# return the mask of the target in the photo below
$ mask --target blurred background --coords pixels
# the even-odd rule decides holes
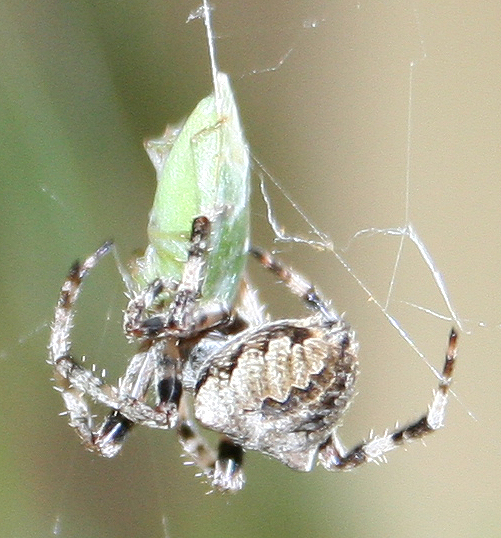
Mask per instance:
[[[199,2],[166,0],[44,1],[3,0],[0,4],[0,374],[0,535],[5,538],[46,537],[274,537],[500,536],[500,346],[501,316],[499,287],[500,247],[501,34],[499,2],[403,2],[215,0],[213,15],[220,66],[231,75],[251,151],[333,243],[376,300],[385,305],[401,237],[378,234],[351,240],[359,230],[398,228],[412,222],[444,279],[462,328],[456,377],[445,429],[421,443],[389,455],[389,463],[336,474],[319,469],[309,474],[296,473],[258,454],[246,454],[247,487],[238,496],[205,495],[208,487],[194,477],[194,469],[183,465],[175,433],[135,429],[120,456],[108,462],[84,451],[62,416],[62,399],[51,387],[51,371],[45,362],[50,323],[59,288],[72,262],[91,253],[105,240],[114,237],[123,261],[146,244],[146,223],[155,188],[155,176],[141,142],[186,116],[212,88],[202,21],[185,22]],[[359,394],[346,419],[341,436],[349,447],[373,430],[377,432],[422,415],[438,382],[428,367],[390,325],[381,311],[332,254],[307,247],[273,244],[256,181],[253,202],[253,242],[275,249],[316,283],[356,329],[361,345]],[[433,367],[440,369],[452,320],[430,272],[412,243],[406,239],[387,307]],[[121,310],[126,306],[120,279],[111,257],[88,279],[78,311],[74,352],[110,370],[110,379],[120,375],[134,350],[121,335]],[[300,315],[303,308],[267,275],[251,268],[264,300],[276,316]],[[309,229],[280,193],[269,187],[277,219],[291,233],[306,235]],[[406,217],[406,184],[410,209]]]

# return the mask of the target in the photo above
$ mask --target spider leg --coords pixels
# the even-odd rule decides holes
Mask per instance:
[[[348,452],[344,448],[334,432],[324,445],[319,450],[319,462],[329,470],[348,470],[365,463],[384,460],[385,453],[416,439],[420,439],[442,427],[444,423],[445,411],[457,353],[457,335],[453,328],[450,334],[447,353],[440,383],[427,413],[414,422],[402,428],[386,433],[382,436],[377,436],[360,444]]]
[[[48,361],[53,367],[57,388],[62,394],[69,417],[69,423],[77,432],[83,443],[89,450],[96,451],[107,457],[112,457],[117,453],[126,434],[134,423],[146,424],[153,427],[172,428],[177,418],[168,416],[163,410],[155,410],[140,400],[146,392],[150,384],[154,366],[158,358],[158,350],[153,346],[143,352],[136,355],[130,364],[118,390],[97,377],[90,371],[78,364],[71,356],[71,331],[74,319],[74,305],[79,295],[84,278],[112,248],[112,242],[107,242],[81,264],[75,263],[62,287],[55,313],[55,319],[52,326]],[[88,399],[113,409],[111,414],[96,430],[92,413],[89,406]]]
[[[124,376],[120,379],[119,388],[119,400],[116,405],[109,406],[114,409],[103,423],[94,438],[94,449],[105,456],[112,457],[120,450],[127,434],[135,423],[155,428],[169,429],[175,427],[178,421],[178,404],[181,393],[180,382],[171,369],[166,365],[167,361],[164,357],[164,344],[160,342],[150,345],[147,351],[136,354],[131,361]],[[162,384],[157,383],[159,404],[154,408],[145,403],[144,400],[154,378],[159,375],[163,376]]]
[[[113,246],[111,242],[106,242],[93,254],[90,256],[81,264],[77,261],[71,268],[68,276],[61,289],[55,313],[55,318],[52,328],[49,349],[50,354],[49,363],[54,365],[58,358],[70,356],[71,342],[70,334],[73,326],[74,314],[73,307],[81,290],[82,281],[91,269],[92,270],[103,257],[110,252]]]
[[[177,430],[179,441],[186,453],[207,478],[213,487],[218,490],[236,492],[243,488],[245,481],[245,476],[242,469],[243,457],[243,449],[226,437],[221,438],[216,455],[206,440],[200,433],[188,416],[186,402],[182,401],[180,414],[181,418]]]
[[[230,320],[231,314],[230,309],[227,305],[220,302],[209,302],[200,306],[200,301],[207,270],[207,257],[210,247],[211,222],[206,216],[198,216],[193,222],[187,261],[184,267],[182,278],[174,298],[171,303],[167,317],[166,328],[167,332],[180,337],[184,336],[191,338],[196,334]]]
[[[230,319],[230,310],[227,305],[217,302],[209,302],[201,306],[202,289],[205,281],[207,257],[210,246],[211,223],[207,217],[201,215],[193,221],[187,261],[185,262],[181,281],[175,286],[173,282],[157,279],[143,292],[130,301],[125,324],[125,332],[139,338],[143,337],[148,338],[191,338],[200,333]],[[145,318],[144,311],[153,306],[156,299],[166,290],[174,294],[167,312]]]
[[[288,267],[270,253],[262,249],[256,247],[252,247],[249,252],[267,269],[274,273],[289,289],[293,294],[299,297],[306,303],[308,307],[318,312],[328,321],[338,321],[340,317],[321,295],[319,291],[314,286],[301,275]]]
[[[106,457],[113,457],[119,452],[127,434],[135,423],[156,428],[171,429],[177,422],[177,410],[163,407],[153,408],[142,401],[150,385],[156,356],[152,351],[145,353],[138,353],[131,362],[127,372],[120,384],[119,390],[107,384],[70,358],[61,358],[56,362],[55,367],[59,381],[58,388],[61,392],[69,415],[70,426],[74,427],[84,444],[89,450],[97,452]],[[102,422],[100,426],[96,426],[88,403],[88,399],[114,409]],[[134,387],[131,386],[131,378],[134,378]],[[126,387],[131,387],[130,393]],[[125,383],[123,379],[130,379]]]
[[[148,315],[148,310],[153,308],[158,297],[164,292],[175,293],[179,284],[169,279],[157,278],[142,290],[136,294],[129,302],[127,309],[127,314],[124,321],[124,332],[128,335],[135,338],[147,337],[152,337],[156,335],[161,327],[160,318],[156,316],[152,317]]]
[[[55,313],[55,318],[51,330],[51,335],[49,347],[49,363],[54,367],[54,375],[58,390],[61,392],[69,415],[69,423],[77,432],[85,446],[91,449],[95,443],[95,435],[92,430],[93,419],[87,401],[84,397],[85,391],[95,395],[99,394],[103,404],[108,405],[117,400],[117,396],[113,390],[107,391],[103,389],[103,381],[74,362],[70,354],[71,350],[71,330],[73,326],[74,314],[73,307],[79,295],[83,279],[112,248],[112,242],[107,242],[81,264],[77,262],[71,268],[68,276],[61,289]]]

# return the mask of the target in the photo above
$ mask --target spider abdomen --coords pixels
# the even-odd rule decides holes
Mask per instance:
[[[357,370],[356,356],[358,347],[343,322],[325,322],[316,317],[300,320],[283,320],[245,331],[217,352],[211,361],[210,367],[198,384],[195,400],[195,415],[208,428],[224,433],[245,448],[263,452],[298,470],[310,470],[319,444],[327,439],[352,398]]]

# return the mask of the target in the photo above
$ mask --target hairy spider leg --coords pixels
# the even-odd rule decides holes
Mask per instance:
[[[288,267],[266,250],[255,247],[251,247],[250,252],[258,261],[265,268],[276,274],[279,279],[287,286],[292,293],[302,299],[308,307],[322,314],[326,321],[337,321],[341,318],[322,297],[320,293],[314,286],[301,275]]]
[[[158,278],[132,299],[129,305],[124,326],[126,333],[137,338],[153,338],[158,339],[166,337],[191,338],[204,331],[228,320],[230,313],[226,304],[208,302],[202,306],[199,304],[206,275],[207,256],[210,246],[211,222],[206,216],[194,218],[187,257],[180,282],[176,283],[168,279]],[[174,296],[166,313],[161,301],[157,300],[166,292]],[[147,312],[154,307],[157,301],[157,311],[153,317]]]
[[[245,483],[245,476],[242,469],[243,461],[243,448],[225,436],[221,437],[216,453],[211,449],[209,444],[186,414],[181,411],[181,419],[177,429],[179,441],[184,450],[186,455],[190,457],[195,465],[200,469],[214,488],[220,491],[227,491],[236,492],[242,489]]]
[[[442,378],[427,413],[414,422],[402,428],[398,428],[393,431],[387,431],[383,436],[373,436],[368,440],[361,443],[350,451],[346,451],[335,432],[319,450],[319,460],[327,470],[349,470],[360,465],[370,462],[377,462],[384,461],[386,453],[413,440],[420,439],[433,432],[443,427],[449,390],[451,384],[457,353],[457,334],[453,328],[449,337],[449,342],[442,374]]]
[[[120,440],[134,422],[160,427],[171,427],[167,422],[164,414],[156,411],[144,403],[134,399],[124,400],[115,387],[107,384],[77,363],[71,355],[71,332],[74,322],[74,306],[80,293],[83,280],[97,264],[113,247],[111,242],[107,242],[81,264],[76,261],[71,268],[69,274],[62,287],[55,312],[55,318],[52,326],[48,362],[53,366],[56,388],[62,395],[69,417],[69,423],[76,431],[86,448],[99,453],[106,457],[113,457],[120,448],[120,443],[110,443],[110,439]],[[115,410],[112,417],[106,419],[96,430],[88,399]],[[144,364],[152,364],[155,359],[155,349],[149,349],[138,354],[129,367],[130,371],[144,370]]]

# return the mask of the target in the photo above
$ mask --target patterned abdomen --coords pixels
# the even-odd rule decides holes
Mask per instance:
[[[206,426],[227,435],[245,448],[264,452],[299,470],[310,470],[319,444],[327,439],[351,400],[357,371],[356,357],[358,346],[353,340],[353,335],[342,322],[326,322],[316,317],[300,320],[279,321],[242,332],[214,355],[207,371],[198,383],[195,398],[195,412],[197,419]]]

